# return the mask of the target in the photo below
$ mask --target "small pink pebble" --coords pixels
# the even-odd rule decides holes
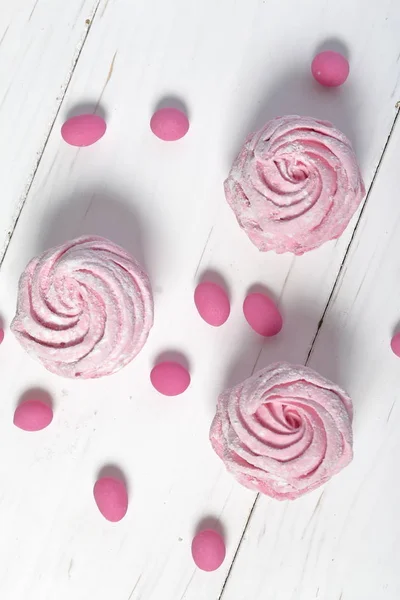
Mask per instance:
[[[190,383],[190,375],[186,368],[175,362],[166,361],[159,363],[152,369],[150,377],[152,384],[157,391],[166,396],[175,396],[184,392],[188,387]]]
[[[346,80],[349,74],[349,62],[342,54],[332,51],[323,51],[315,56],[312,62],[311,69],[313,76],[317,82],[326,87],[336,87],[342,85]]]
[[[391,348],[393,352],[396,356],[400,357],[400,332],[398,332],[392,337],[391,344]]]
[[[128,506],[128,496],[126,488],[123,482],[118,479],[111,477],[102,477],[95,482],[93,493],[98,509],[105,519],[112,522],[118,522],[125,516]]]
[[[47,427],[51,422],[53,418],[53,412],[51,406],[40,400],[31,399],[33,400],[27,400],[18,405],[14,413],[14,417],[13,421],[16,426],[25,431],[38,431]]]
[[[65,142],[73,146],[82,147],[90,146],[102,138],[106,131],[107,126],[103,118],[97,115],[91,114],[83,114],[78,116],[72,117],[64,123],[61,129],[61,134]]]
[[[173,108],[163,108],[156,111],[151,118],[150,125],[152,132],[159,138],[165,141],[175,141],[180,139],[185,136],[189,129],[189,122],[187,116],[180,110]]]
[[[196,288],[194,296],[195,304],[200,315],[204,321],[213,326],[218,327],[225,323],[229,316],[230,312],[230,303],[226,291],[218,284],[210,282],[204,282],[199,284]]]
[[[3,342],[4,338],[4,329],[0,328],[0,345]]]
[[[245,299],[243,306],[244,315],[247,321],[254,331],[263,336],[268,337],[278,334],[283,326],[282,317],[276,305],[270,297],[261,293],[250,293]]]
[[[195,536],[192,542],[192,554],[194,562],[198,568],[204,571],[213,571],[219,568],[225,559],[226,550],[224,541],[220,534],[213,530],[203,530]]]

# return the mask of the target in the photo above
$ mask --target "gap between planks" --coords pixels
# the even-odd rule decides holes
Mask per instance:
[[[39,151],[32,173],[28,180],[25,191],[20,199],[20,203],[16,210],[16,215],[7,237],[4,247],[0,252],[0,269],[4,261],[12,238],[33,184],[56,120],[58,116],[71,81],[85,45],[102,0],[97,0],[94,9],[86,21],[87,26],[82,39],[78,46],[65,82],[61,87],[61,93],[57,107],[43,144]],[[309,349],[305,363],[307,365],[311,356],[320,331],[338,285],[357,231],[368,203],[369,198],[380,170],[390,140],[399,119],[400,109],[400,101],[396,105],[397,111],[373,176],[364,202],[336,277]],[[259,497],[259,493],[251,506],[231,563],[217,599],[222,600],[224,595],[228,580],[232,572],[248,527],[254,512]],[[209,235],[199,262],[198,269],[211,236]],[[260,351],[252,370],[254,372],[261,353]],[[107,7],[108,0],[104,6]],[[131,594],[135,591],[135,587]]]
[[[52,119],[44,141],[37,154],[36,160],[34,164],[32,172],[29,177],[24,191],[16,208],[14,221],[9,230],[3,247],[0,251],[0,269],[4,261],[13,235],[16,229],[18,222],[28,198],[51,134],[56,120],[58,116],[65,97],[79,60],[96,16],[101,0],[97,0],[95,5],[85,23],[86,27],[82,38],[78,44],[72,59],[72,64],[64,82],[61,86],[61,93],[57,99],[59,104],[56,107],[55,113]]]
[[[394,118],[387,138],[367,192],[365,200],[354,228],[349,242],[344,254],[343,258],[320,320],[317,326],[316,332],[310,346],[305,363],[307,365],[311,357],[315,345],[326,315],[332,302],[334,294],[340,283],[341,276],[349,255],[350,250],[355,238],[356,233],[360,224],[382,164],[389,144],[395,128],[399,121],[400,107],[400,101],[396,105],[397,111]],[[234,553],[233,558],[224,581],[219,595],[217,600],[223,600],[223,598],[228,580],[232,572],[248,527],[257,504],[259,495],[258,493],[251,507],[238,543]],[[254,372],[261,353],[260,353],[255,362],[252,372]]]
[[[396,109],[397,111],[384,146],[376,168],[372,178],[371,183],[367,192],[365,200],[354,228],[348,245],[345,252],[334,283],[331,290],[320,320],[318,324],[316,332],[310,346],[305,363],[307,365],[310,359],[317,339],[325,317],[333,299],[333,297],[340,283],[342,274],[351,248],[363,216],[371,193],[378,175],[386,152],[391,138],[399,118],[400,110],[400,103],[396,103]]]

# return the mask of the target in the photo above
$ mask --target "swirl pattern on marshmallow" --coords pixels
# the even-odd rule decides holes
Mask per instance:
[[[233,210],[240,225],[254,244],[262,251],[273,250],[278,253],[290,252],[299,255],[318,247],[326,241],[338,238],[344,231],[366,193],[355,154],[348,139],[328,122],[319,121],[309,117],[286,116],[276,118],[268,122],[263,129],[249,136],[235,161],[224,185],[227,201]]]
[[[23,347],[50,371],[61,376],[73,378],[97,378],[114,373],[129,363],[143,347],[153,323],[153,302],[149,278],[130,254],[109,240],[95,236],[84,236],[47,251],[30,262],[20,278],[17,313],[10,327]]]
[[[352,403],[347,394],[337,386],[307,367],[295,366],[285,363],[276,363],[254,375],[240,384],[225,392],[219,397],[217,410],[210,432],[210,439],[213,447],[228,469],[242,485],[279,500],[294,499],[320,486],[347,465],[352,459]]]

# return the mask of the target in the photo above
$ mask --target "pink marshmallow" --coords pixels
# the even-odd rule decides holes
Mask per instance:
[[[17,313],[11,325],[11,329],[25,350],[42,363],[49,371],[64,377],[90,379],[112,374],[128,364],[138,353],[145,343],[153,323],[153,301],[149,279],[132,256],[113,242],[97,236],[84,236],[47,251],[30,262],[20,278]]]
[[[210,429],[210,440],[215,451],[225,464],[228,471],[244,486],[278,500],[295,499],[321,486],[352,461],[352,404],[348,395],[339,387],[307,367],[290,365],[286,363],[275,363],[219,396],[216,415]]]
[[[254,244],[262,251],[273,250],[278,253],[290,252],[299,255],[318,247],[327,241],[338,238],[345,229],[366,193],[354,152],[348,139],[329,123],[308,117],[286,116],[271,120],[259,131],[249,136],[234,163],[225,184],[226,199],[233,210],[239,224]]]

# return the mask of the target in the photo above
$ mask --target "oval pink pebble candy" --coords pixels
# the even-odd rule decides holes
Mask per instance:
[[[78,116],[72,117],[64,123],[61,129],[61,134],[65,142],[73,146],[82,147],[90,146],[102,138],[106,131],[107,126],[103,118],[97,115],[91,114],[84,114]]]
[[[185,136],[189,128],[189,122],[187,116],[180,110],[173,108],[162,108],[155,112],[151,119],[150,126],[153,133],[159,138],[165,141],[175,141],[180,139]]]
[[[13,421],[16,426],[25,431],[38,431],[47,427],[51,422],[53,418],[53,412],[51,406],[40,400],[33,400],[27,400],[23,402],[16,408]]]
[[[400,357],[400,332],[398,332],[392,337],[391,344],[391,348],[393,352],[396,356]]]
[[[274,301],[267,295],[260,293],[250,293],[245,299],[243,306],[244,315],[247,321],[254,331],[263,336],[268,337],[278,334],[282,328],[282,317]]]
[[[4,339],[4,329],[0,328],[0,345],[3,341]]]
[[[331,87],[341,86],[346,80],[349,74],[349,64],[346,58],[340,53],[332,51],[325,51],[316,55],[312,62],[311,69],[313,76],[317,82],[324,86]]]
[[[195,536],[192,542],[192,553],[193,559],[197,567],[204,571],[213,571],[219,568],[225,559],[226,550],[224,541],[220,534],[213,530],[203,530]]]
[[[102,477],[96,481],[94,488],[93,493],[98,509],[105,519],[112,522],[118,522],[125,516],[128,506],[128,496],[126,488],[123,482],[115,478],[109,477]]]
[[[218,284],[210,282],[204,282],[199,284],[196,288],[194,296],[195,304],[200,315],[204,321],[213,326],[218,327],[225,323],[229,316],[230,312],[230,303],[226,291]]]
[[[186,368],[179,364],[179,363],[166,361],[158,364],[152,369],[150,377],[152,384],[157,391],[166,396],[175,396],[184,392],[188,387],[190,383],[190,375]]]

